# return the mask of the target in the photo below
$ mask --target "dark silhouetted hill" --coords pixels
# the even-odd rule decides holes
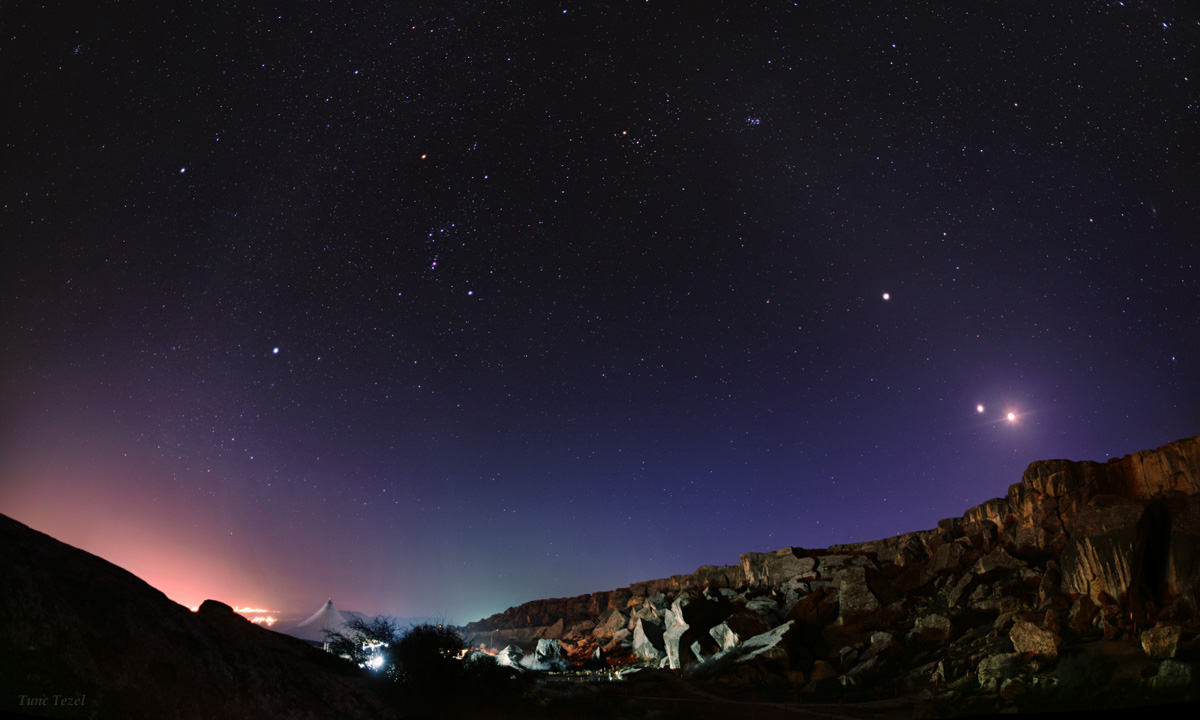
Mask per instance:
[[[14,714],[51,717],[188,719],[231,718],[392,718],[395,714],[379,702],[364,676],[349,663],[293,638],[255,626],[223,603],[208,600],[194,614],[127,571],[0,514],[0,708]]]

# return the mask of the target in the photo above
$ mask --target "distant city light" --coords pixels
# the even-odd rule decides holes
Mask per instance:
[[[251,622],[258,625],[272,626],[279,620],[271,613],[277,613],[280,611],[270,610],[265,608],[239,607],[236,606],[232,609],[237,613],[244,615]]]

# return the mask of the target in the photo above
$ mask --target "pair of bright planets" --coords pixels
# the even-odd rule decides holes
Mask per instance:
[[[1017,418],[1017,414],[1011,411],[1005,414],[1005,421],[1012,423],[1016,422]],[[977,413],[982,414],[987,410],[983,404],[977,404],[976,409]],[[274,347],[272,350],[272,354],[278,354],[280,351],[279,347]],[[885,300],[889,298],[886,292],[883,296]]]
[[[1019,417],[1014,411],[1008,411],[1003,418],[1010,423],[1015,423]],[[983,414],[987,408],[982,404],[977,404],[976,408],[977,414]],[[881,296],[882,300],[886,301],[890,301],[891,297],[889,292],[884,292]]]
[[[1011,411],[1006,413],[1005,418],[1006,421],[1011,423],[1016,422],[1018,415],[1014,412]],[[977,404],[976,409],[977,413],[981,414],[985,412],[986,408],[983,404]]]

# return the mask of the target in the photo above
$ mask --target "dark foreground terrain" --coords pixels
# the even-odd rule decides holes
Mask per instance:
[[[416,696],[301,641],[255,626],[218,601],[206,601],[195,614],[120,568],[0,515],[0,710],[17,715],[75,718],[383,718],[406,717],[589,718],[896,718],[1028,713],[1072,714],[1153,704],[1157,717],[1195,717],[1200,659],[1197,591],[1200,586],[1200,436],[1104,463],[1034,462],[1007,494],[927,530],[874,542],[811,550],[796,548],[744,555],[736,566],[707,566],[692,573],[580,597],[530,602],[462,629],[467,644],[500,654],[501,662],[480,652],[471,658],[489,669]],[[538,667],[543,652],[573,671],[553,674],[515,668]]]
[[[74,718],[392,718],[397,714],[381,701],[355,667],[304,642],[256,626],[221,603],[209,600],[195,614],[123,569],[0,515],[0,706],[0,710],[27,715]]]

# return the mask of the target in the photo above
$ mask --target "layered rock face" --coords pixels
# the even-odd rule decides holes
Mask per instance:
[[[1098,604],[1107,596],[1145,621],[1155,610],[1176,602],[1181,596],[1194,612],[1200,532],[1200,506],[1194,497],[1200,493],[1200,436],[1101,463],[1058,460],[1031,463],[1020,483],[1011,486],[1007,496],[970,509],[957,524],[968,530],[992,523],[1002,534],[1001,542],[1024,552],[1041,550],[1061,559],[1063,593],[1087,595]]]
[[[742,674],[772,671],[813,690],[834,681],[847,688],[886,671],[934,682],[949,682],[965,673],[993,679],[1012,663],[1000,655],[1053,661],[1063,640],[1136,638],[1154,624],[1196,629],[1200,576],[1200,440],[1199,436],[1103,463],[1059,460],[1033,462],[1005,496],[982,504],[931,529],[880,540],[813,550],[790,547],[770,553],[746,553],[734,566],[705,566],[692,573],[573,598],[534,601],[466,626],[467,642],[492,648],[558,639],[577,662],[601,649],[614,662],[650,662],[673,668],[737,668]]]

